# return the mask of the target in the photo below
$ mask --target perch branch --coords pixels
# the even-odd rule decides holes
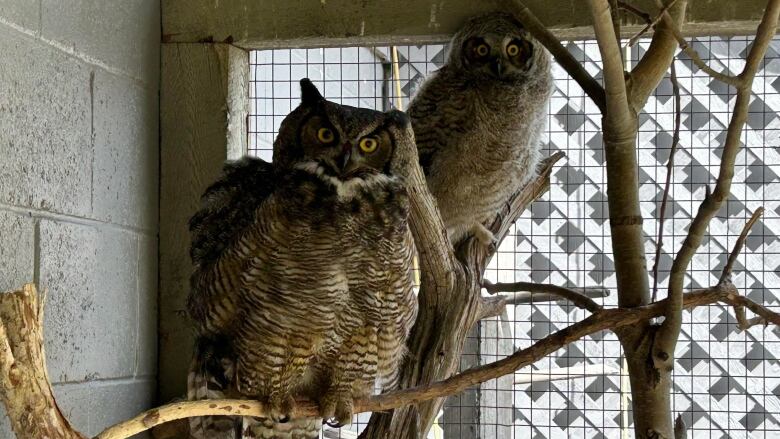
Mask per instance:
[[[4,378],[0,382],[0,395],[13,429],[17,437],[24,438],[68,439],[84,439],[84,437],[73,429],[56,404],[47,372],[44,349],[43,326],[43,295],[39,296],[33,284],[27,284],[22,290],[0,294],[0,372]]]
[[[528,293],[523,295],[517,294],[516,299],[509,296],[507,298],[507,304],[515,304],[546,301],[559,300],[563,299],[571,302],[578,307],[592,312],[596,312],[603,308],[593,300],[592,297],[605,297],[609,295],[609,289],[585,287],[574,289],[567,288],[551,284],[541,284],[529,282],[501,283],[493,283],[483,279],[483,286],[489,294],[493,295],[498,293],[507,292],[523,292]]]
[[[457,394],[470,387],[486,381],[510,374],[585,336],[604,330],[620,328],[663,315],[667,305],[665,300],[645,306],[632,308],[602,309],[582,321],[560,330],[544,338],[527,348],[519,350],[510,356],[492,363],[472,368],[444,380],[408,389],[394,391],[355,402],[355,413],[366,412],[380,412],[407,405]],[[266,413],[263,404],[257,401],[229,400],[205,400],[174,403],[145,412],[130,420],[109,428],[94,439],[123,439],[167,422],[194,416],[220,415],[264,417]],[[780,315],[740,295],[732,284],[721,284],[714,287],[689,293],[684,296],[684,305],[686,309],[718,302],[750,309],[769,323],[780,326]],[[319,412],[316,405],[307,401],[298,401],[293,417],[317,417]]]
[[[721,282],[727,282],[731,276],[733,266],[743,247],[749,232],[762,215],[764,211],[764,207],[760,207],[755,210],[751,217],[744,226],[731,252],[725,265],[719,280]]]
[[[674,99],[675,123],[670,153],[666,166],[667,172],[659,214],[658,234],[654,264],[652,269],[653,281],[652,301],[656,301],[658,286],[658,273],[660,262],[661,253],[663,245],[664,223],[674,165],[674,159],[680,139],[681,115],[681,101],[679,84],[677,80],[675,64],[674,59],[670,65],[670,78],[672,85]]]
[[[737,88],[737,96],[722,153],[719,173],[713,192],[707,195],[700,205],[697,213],[691,224],[687,235],[673,262],[670,276],[668,296],[673,300],[669,306],[679,308],[681,299],[685,274],[702,241],[711,220],[721,207],[728,197],[734,173],[734,166],[739,147],[743,128],[747,120],[753,79],[775,33],[780,13],[780,0],[770,0],[759,25],[754,42],[747,57],[746,64],[739,76],[740,82]],[[657,341],[666,352],[672,352],[677,340],[681,323],[681,317],[669,320],[668,315],[659,331]]]
[[[606,98],[604,89],[583,66],[581,62],[576,60],[573,56],[530,10],[520,0],[506,0],[506,8],[517,16],[525,27],[552,55],[560,66],[564,68],[569,74],[580,86],[601,111],[605,111]]]

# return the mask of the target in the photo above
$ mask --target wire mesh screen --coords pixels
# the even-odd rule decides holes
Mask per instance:
[[[520,218],[489,266],[485,277],[492,281],[510,282],[527,280],[571,286],[603,286],[614,291],[603,303],[617,305],[606,201],[606,178],[598,109],[560,67],[554,66],[555,89],[549,105],[547,129],[543,141],[546,156],[561,149],[568,157],[553,172],[551,190]],[[620,345],[613,333],[603,332],[576,342],[512,376],[493,381],[449,400],[429,435],[433,438],[631,438],[630,391]],[[683,414],[691,438],[780,438],[780,329],[755,327],[746,333],[738,332],[732,311],[721,305],[712,305],[685,312],[674,375],[674,412]],[[692,263],[686,285],[691,289],[714,285],[743,224],[754,210],[763,204],[767,213],[752,230],[734,273],[734,284],[752,299],[776,309],[780,304],[780,151],[780,39],[775,39],[753,87],[754,96],[737,161],[731,199],[711,224],[703,247]],[[251,51],[251,103],[249,153],[269,160],[278,124],[299,102],[298,79],[309,76],[328,99],[344,104],[379,109],[406,105],[426,76],[445,62],[446,45],[397,46],[399,77],[394,76],[390,47],[364,47]],[[660,297],[664,296],[672,259],[708,186],[714,184],[734,94],[726,86],[709,78],[681,54],[676,65],[682,100],[681,142],[675,159],[659,273]],[[508,307],[503,317],[482,322],[466,343],[463,368],[494,361],[586,317],[586,311],[561,303],[537,303]],[[650,98],[640,119],[639,139],[640,187],[648,263],[652,265],[658,233],[658,213],[674,124],[674,100],[668,77]],[[694,47],[716,71],[740,72],[750,39],[709,37],[695,40]],[[600,55],[595,41],[568,43],[568,47],[593,75],[600,77]],[[335,437],[354,437],[368,418],[361,415],[348,432],[331,432]],[[636,60],[643,54],[648,42],[640,42],[628,58]]]

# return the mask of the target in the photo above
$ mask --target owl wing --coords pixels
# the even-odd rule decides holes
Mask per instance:
[[[190,255],[195,266],[204,265],[215,262],[224,250],[231,245],[240,234],[253,220],[255,211],[273,191],[275,187],[274,170],[273,165],[258,158],[245,157],[237,161],[225,163],[221,178],[207,188],[201,198],[201,208],[189,221],[191,240]]]
[[[187,302],[188,311],[200,331],[212,334],[222,334],[237,318],[236,313],[240,311],[240,299],[235,291],[242,270],[241,255],[233,255],[228,259],[226,251],[236,246],[244,232],[255,220],[257,216],[262,216],[263,205],[271,196],[276,186],[273,167],[270,163],[254,158],[246,157],[238,161],[225,164],[222,177],[206,190],[201,200],[201,209],[190,219],[191,243],[190,252],[194,267],[190,280],[190,292]]]
[[[446,149],[448,144],[455,138],[465,133],[472,119],[469,109],[469,98],[462,92],[464,87],[453,76],[446,65],[438,71],[424,83],[421,89],[412,101],[407,111],[412,123],[421,166],[427,176],[437,154]]]

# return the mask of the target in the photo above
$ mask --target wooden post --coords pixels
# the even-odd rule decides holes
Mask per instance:
[[[206,187],[217,178],[224,162],[241,156],[246,152],[247,133],[249,64],[247,52],[228,44],[162,44],[161,83],[160,272],[160,303],[159,320],[160,348],[159,369],[160,397],[164,402],[185,393],[187,369],[193,346],[193,332],[184,313],[190,272],[188,220],[197,209],[201,195]]]

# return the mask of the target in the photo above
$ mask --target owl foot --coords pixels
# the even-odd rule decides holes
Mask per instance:
[[[285,395],[283,396],[272,396],[268,401],[268,408],[269,418],[278,423],[285,423],[290,420],[296,404],[294,398],[290,395]]]
[[[491,231],[486,228],[483,224],[479,223],[474,223],[469,231],[479,243],[483,245],[488,248],[491,253],[496,251],[498,243],[496,238]]]
[[[328,425],[336,428],[350,424],[352,420],[353,410],[353,400],[349,392],[333,392],[325,395],[320,401],[320,405],[321,415]]]

